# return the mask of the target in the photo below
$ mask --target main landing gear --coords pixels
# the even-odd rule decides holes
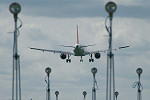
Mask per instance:
[[[92,58],[92,54],[90,54],[91,59],[90,57],[89,62],[94,62],[94,59]]]
[[[68,53],[68,58],[66,60],[67,64],[68,62],[71,63],[71,59],[69,59],[70,55]]]
[[[83,62],[82,55],[80,61],[81,62]]]

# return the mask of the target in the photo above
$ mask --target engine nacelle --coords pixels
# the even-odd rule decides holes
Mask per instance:
[[[100,53],[95,53],[95,58],[98,59],[101,57]]]
[[[60,55],[61,59],[66,59],[66,54],[62,54]]]

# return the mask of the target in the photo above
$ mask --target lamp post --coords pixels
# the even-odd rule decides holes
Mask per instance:
[[[143,88],[140,82],[140,77],[143,71],[141,68],[138,68],[136,71],[138,75],[139,80],[133,84],[133,88],[135,88],[137,86],[138,87],[137,94],[137,100],[142,100],[141,96],[141,92],[143,89]]]
[[[84,100],[85,100],[87,93],[86,91],[83,91]]]
[[[47,76],[48,78],[47,81],[45,80],[47,84],[47,88],[46,91],[47,91],[47,95],[46,95],[46,98],[47,100],[50,100],[50,81],[49,81],[49,76],[51,72],[51,68],[47,67],[45,70],[46,73],[47,73]],[[47,82],[48,81],[48,82]]]
[[[119,95],[119,92],[116,91],[114,94],[116,98],[116,100],[117,100],[117,96]]]
[[[55,92],[56,98],[56,100],[58,100],[58,98],[59,92],[57,91]]]
[[[18,16],[19,12],[20,14],[21,8],[20,4],[19,4],[15,2],[13,3],[11,3],[9,7],[9,11],[14,15],[15,28],[14,33],[14,37],[13,52],[13,66],[12,81],[12,100],[16,99],[16,100],[20,99],[18,100],[21,100],[21,85],[20,70],[20,56],[18,54],[18,48],[17,43],[18,31],[17,24]],[[16,97],[14,97],[15,95],[16,93]],[[19,96],[18,94],[19,92]]]
[[[96,72],[97,74],[97,67],[96,69],[95,67],[91,69],[91,71],[93,74],[93,82],[92,95],[92,100],[96,100],[96,90],[95,86],[97,83],[95,77]]]
[[[109,17],[110,23],[109,27],[108,28],[105,21],[105,25],[107,32],[108,30],[109,36],[109,46],[107,56],[107,80],[106,84],[107,82],[106,87],[106,100],[115,100],[115,95],[114,97],[115,90],[115,86],[114,71],[114,54],[112,52],[112,24],[113,14],[116,10],[117,9],[117,5],[113,2],[108,2],[105,6],[106,13],[107,11],[109,14],[107,18],[106,17],[106,21]]]

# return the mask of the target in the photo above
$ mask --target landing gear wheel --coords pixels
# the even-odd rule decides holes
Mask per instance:
[[[69,59],[70,64],[71,63],[71,59]]]
[[[80,59],[80,62],[83,62],[83,59]]]
[[[81,62],[83,62],[82,55],[80,61]]]
[[[71,59],[66,59],[67,64],[68,62],[71,63]]]
[[[91,59],[90,57],[89,62],[94,62],[94,59],[92,58],[92,54],[90,54]]]
[[[94,62],[94,59],[89,59],[89,62]]]
[[[66,60],[67,64],[68,62],[71,63],[71,59],[69,59],[70,55],[68,53],[68,58]]]
[[[94,59],[92,59],[92,62],[94,62]]]

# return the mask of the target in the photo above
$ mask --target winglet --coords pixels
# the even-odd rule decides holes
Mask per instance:
[[[123,47],[119,47],[119,49],[126,48],[130,47],[128,46],[121,46]]]
[[[79,40],[78,33],[78,24],[77,26],[77,44],[79,44]]]

